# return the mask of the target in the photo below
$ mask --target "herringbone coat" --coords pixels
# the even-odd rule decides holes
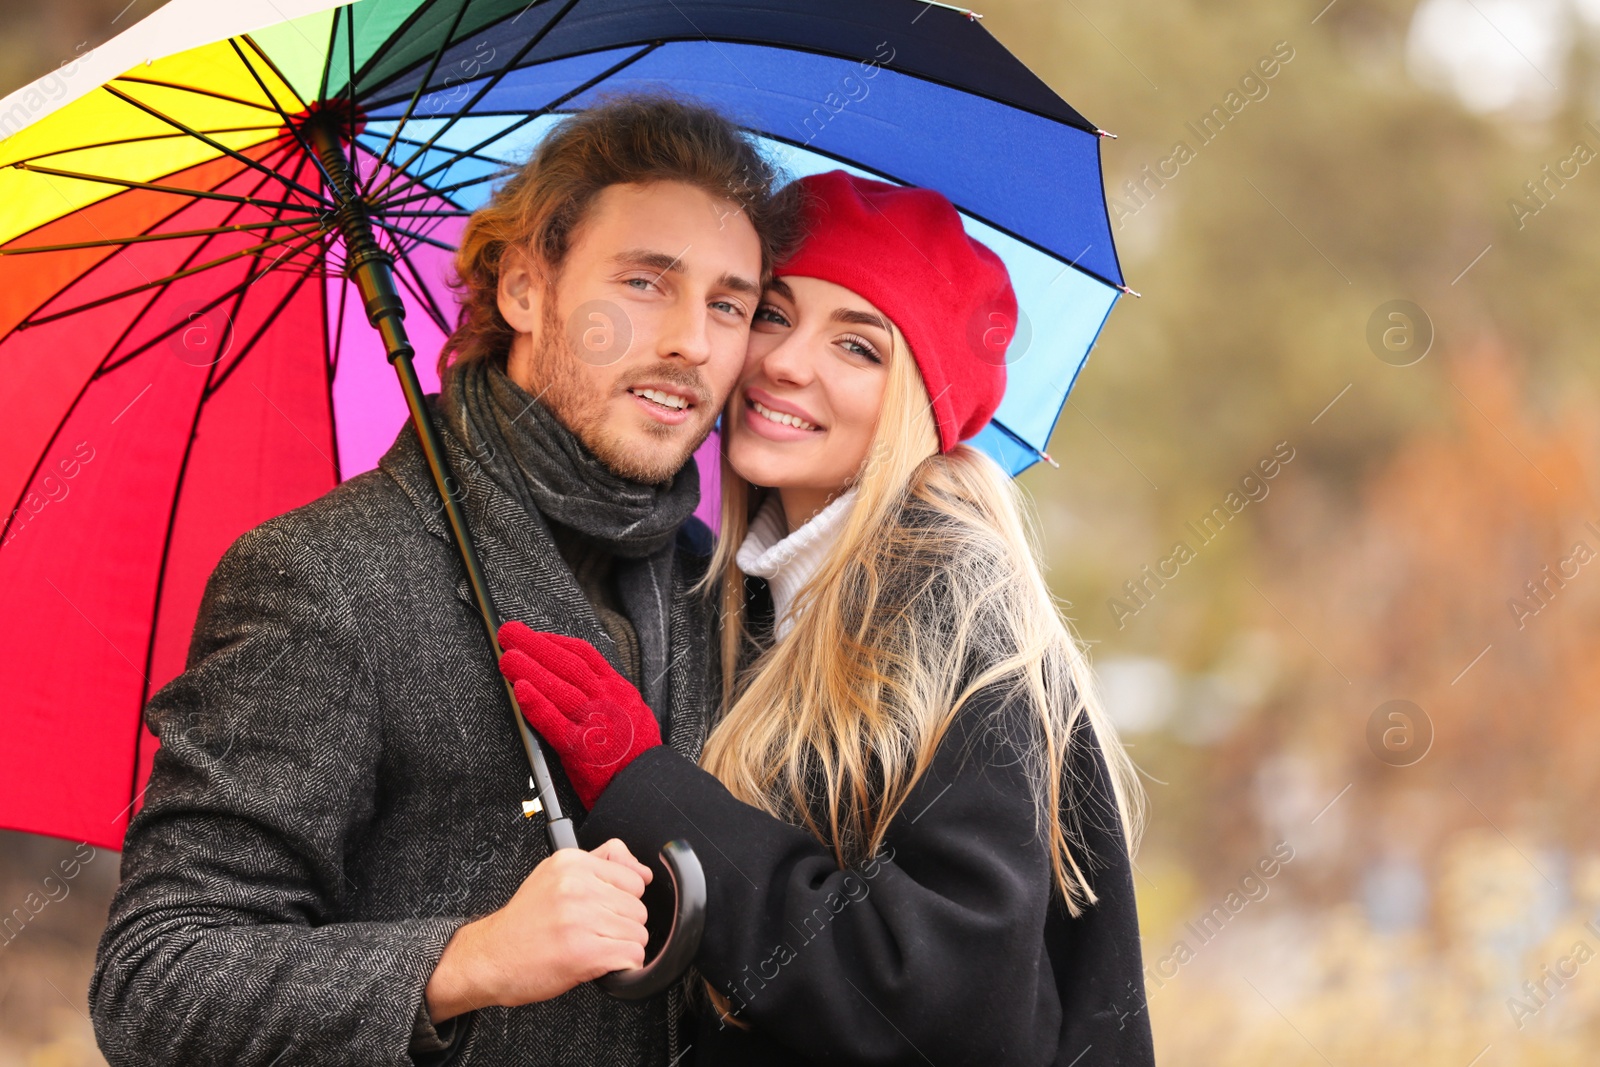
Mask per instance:
[[[541,819],[521,816],[530,778],[501,681],[414,432],[407,424],[378,467],[245,534],[226,553],[208,582],[184,672],[151,698],[145,717],[162,742],[143,803],[127,833],[121,874],[89,994],[98,1041],[112,1065],[406,1064],[424,989],[445,944],[460,924],[502,906],[548,850]],[[626,1004],[587,984],[547,1003],[511,1009],[487,1008],[463,1016],[449,1062],[461,1065],[667,1064],[667,997]],[[493,481],[439,419],[462,505],[502,617],[584,638],[614,658],[615,648],[539,522]],[[705,732],[708,632],[703,606],[687,591],[706,547],[702,525],[675,544],[669,635],[670,745],[693,759]],[[583,811],[552,759],[569,814]]]

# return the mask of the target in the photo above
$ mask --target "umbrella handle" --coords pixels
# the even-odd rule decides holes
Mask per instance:
[[[609,973],[596,981],[601,989],[620,1000],[639,1000],[658,994],[672,984],[689,966],[698,950],[703,935],[707,889],[703,868],[691,845],[682,839],[674,839],[663,846],[659,854],[672,880],[675,898],[675,908],[672,924],[665,941],[655,958],[640,968]]]

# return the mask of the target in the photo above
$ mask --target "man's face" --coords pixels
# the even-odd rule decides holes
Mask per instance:
[[[708,435],[743,365],[752,316],[760,298],[761,247],[756,231],[736,204],[681,182],[610,185],[600,192],[572,236],[555,286],[547,288],[526,257],[509,257],[500,277],[499,308],[517,335],[508,359],[507,375],[534,395],[606,465],[621,476],[649,485],[670,480]]]

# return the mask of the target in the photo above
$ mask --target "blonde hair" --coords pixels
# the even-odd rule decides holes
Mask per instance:
[[[723,460],[721,533],[702,589],[720,583],[722,712],[704,747],[700,763],[742,800],[808,830],[832,849],[841,868],[861,865],[877,853],[885,834],[961,708],[978,690],[997,685],[1007,705],[1026,704],[1032,734],[1022,753],[1034,790],[1038,826],[1050,842],[1054,882],[1073,917],[1097,899],[1078,857],[1075,792],[1068,771],[1070,738],[1085,717],[1105,758],[1130,857],[1143,831],[1144,794],[1132,765],[1103,709],[1087,658],[1069,630],[1043,577],[1033,528],[1014,482],[987,456],[964,444],[942,455],[926,389],[901,333],[895,328],[882,407],[872,446],[855,481],[857,497],[828,556],[794,599],[792,630],[784,640],[760,649],[746,626],[744,574],[735,561],[755,506],[751,486]],[[813,803],[827,812],[824,826],[813,816]]]

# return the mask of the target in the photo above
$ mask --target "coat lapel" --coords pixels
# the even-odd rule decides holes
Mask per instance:
[[[562,633],[588,641],[616,663],[616,647],[557,550],[542,517],[528,512],[496,482],[435,414],[457,496],[495,606],[503,620],[519,620],[536,630]],[[422,518],[425,528],[455,549],[439,495],[410,421],[379,465],[399,482]],[[478,607],[463,569],[455,583],[456,595],[476,611]]]
[[[697,762],[709,729],[714,684],[710,668],[718,654],[704,602],[689,589],[693,583],[684,566],[683,548],[673,559],[668,633],[670,646],[665,666],[670,714],[666,742],[691,760]]]

